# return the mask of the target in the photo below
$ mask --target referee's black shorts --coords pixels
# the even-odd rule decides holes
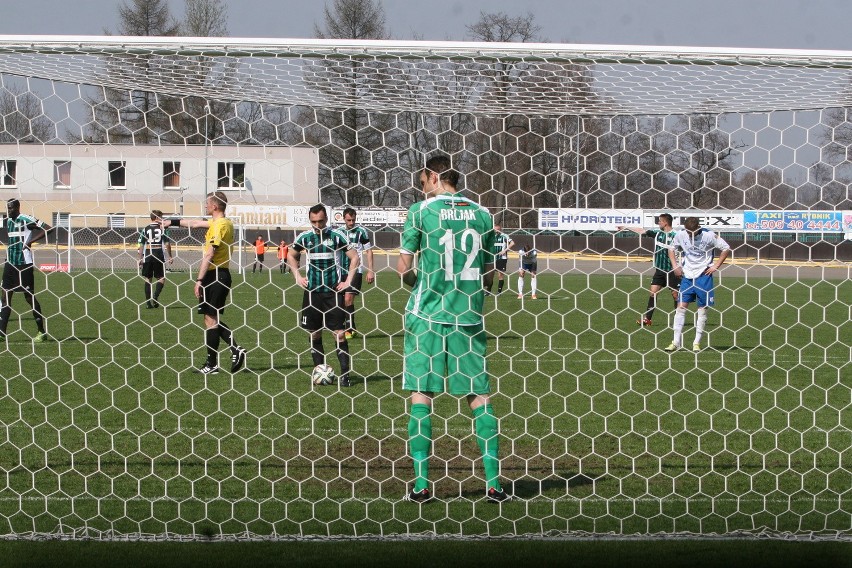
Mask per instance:
[[[232,282],[231,274],[228,268],[217,267],[210,267],[206,273],[201,283],[202,287],[202,295],[200,302],[198,312],[206,315],[215,316],[224,312]]]
[[[4,268],[2,280],[2,289],[6,291],[22,291],[28,293],[34,293],[35,289],[34,282],[34,264],[14,265],[7,262]]]
[[[677,276],[674,271],[665,271],[657,268],[652,279],[652,285],[670,288],[677,291],[680,287],[681,277]]]

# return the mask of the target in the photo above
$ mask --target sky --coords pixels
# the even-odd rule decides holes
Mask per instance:
[[[481,11],[507,13],[510,17],[532,13],[544,39],[556,43],[640,45],[818,50],[852,50],[848,19],[851,4],[846,0],[599,0],[467,0],[431,0],[426,3],[407,0],[382,0],[393,39],[409,40],[417,36],[427,40],[469,40],[466,27],[477,20]],[[125,0],[0,0],[0,35],[102,35],[104,29],[117,30],[118,6]],[[314,22],[322,22],[323,0],[226,0],[231,37],[274,38],[313,38]],[[184,8],[184,0],[168,0],[173,14],[181,18]]]

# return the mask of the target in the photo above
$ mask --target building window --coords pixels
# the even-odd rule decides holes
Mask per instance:
[[[179,162],[163,161],[163,189],[179,189],[181,186],[180,169],[181,163]]]
[[[71,184],[71,161],[54,161],[54,188],[59,189],[69,189]]]
[[[54,212],[52,215],[52,226],[60,228],[70,228],[70,213],[66,212]]]
[[[107,224],[108,222],[108,228],[112,229],[121,228],[125,228],[126,219],[125,218],[125,214],[121,212],[117,212],[113,213],[108,213]]]
[[[126,162],[120,161],[108,161],[109,179],[108,189],[126,189]]]
[[[218,179],[217,188],[222,189],[240,189],[245,187],[245,163],[225,162],[218,162],[217,177]]]
[[[17,162],[14,160],[0,160],[0,187],[16,187],[16,166]]]

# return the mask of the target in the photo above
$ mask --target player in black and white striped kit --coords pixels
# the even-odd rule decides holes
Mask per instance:
[[[163,227],[162,210],[152,210],[150,218],[152,222],[141,230],[138,239],[138,261],[140,268],[140,274],[145,282],[145,289],[146,307],[150,309],[159,307],[158,299],[165,283],[165,274],[166,252],[168,256],[168,263],[173,264],[173,258],[171,245],[172,241]],[[156,278],[156,286],[152,289],[152,282]]]

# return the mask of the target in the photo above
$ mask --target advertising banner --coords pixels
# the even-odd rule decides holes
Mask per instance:
[[[400,228],[404,225],[407,214],[407,209],[390,209],[368,208],[360,209],[355,207],[357,215],[357,224],[367,227],[371,227],[378,228],[387,226]],[[343,213],[343,209],[339,209],[335,208],[331,213],[332,224],[338,226],[344,224]]]
[[[538,209],[539,217],[538,229],[553,230],[604,231],[616,231],[618,226],[641,226],[643,222],[643,210],[588,209],[575,209],[571,208],[547,209]]]
[[[653,210],[644,210],[644,221],[641,226],[648,228],[656,228],[658,215],[665,212],[673,216],[672,226],[676,229],[682,228],[684,220],[688,217],[699,217],[700,225],[716,232],[723,231],[727,229],[734,230],[741,230],[743,227],[743,213],[735,211],[711,211],[679,210],[661,211]]]
[[[748,210],[744,213],[744,229],[748,231],[771,232],[804,233],[839,233],[844,232],[844,213],[840,211],[778,211]]]

